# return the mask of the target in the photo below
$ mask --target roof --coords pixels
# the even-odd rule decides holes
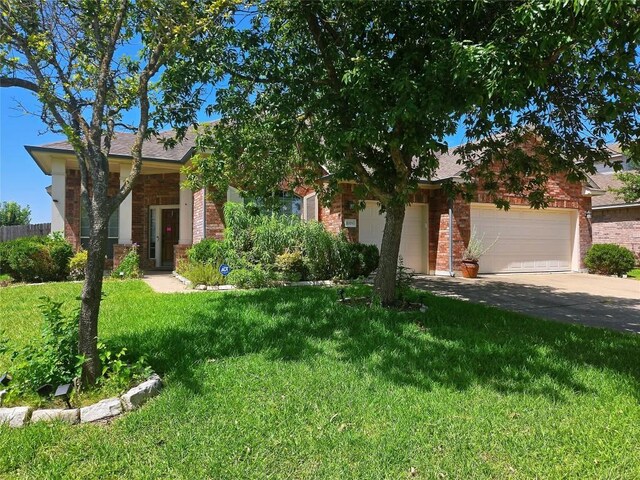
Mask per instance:
[[[144,160],[163,162],[169,162],[179,164],[184,164],[191,156],[195,143],[195,135],[193,131],[189,130],[184,139],[173,148],[166,148],[161,142],[162,139],[172,138],[173,131],[169,131],[161,132],[158,136],[148,140],[143,143],[142,156]],[[50,168],[41,161],[38,154],[45,153],[73,153],[74,151],[71,145],[68,141],[59,141],[38,146],[25,146],[27,151],[46,174],[50,174]],[[123,132],[116,132],[113,137],[110,152],[110,157],[119,158],[131,158],[131,152],[135,139],[135,134]]]
[[[600,196],[592,197],[592,207],[617,207],[627,205],[632,205],[617,197],[615,193],[608,190],[612,187],[615,188],[621,187],[622,183],[614,173],[601,173],[590,176],[593,180],[605,193]]]

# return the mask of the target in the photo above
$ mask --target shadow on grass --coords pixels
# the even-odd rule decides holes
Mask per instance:
[[[491,308],[424,294],[430,310],[426,313],[400,313],[381,309],[353,308],[336,304],[336,290],[295,288],[256,291],[239,294],[209,294],[176,297],[175,301],[188,302],[191,313],[166,328],[119,336],[112,340],[128,347],[131,353],[148,357],[156,371],[169,375],[197,393],[202,388],[194,366],[213,359],[221,359],[258,353],[277,361],[312,362],[322,355],[331,356],[337,362],[351,365],[398,385],[408,385],[427,390],[437,385],[457,390],[464,390],[479,385],[505,393],[526,393],[563,401],[567,394],[592,392],[593,388],[580,379],[580,373],[586,366],[624,375],[639,398],[640,368],[636,359],[640,349],[640,338],[607,331],[544,321]]]

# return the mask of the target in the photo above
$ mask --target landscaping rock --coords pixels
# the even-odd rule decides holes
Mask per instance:
[[[221,285],[217,288],[220,290],[235,290],[236,288],[236,286],[232,285]]]
[[[32,414],[31,423],[42,422],[49,422],[58,421],[70,424],[75,424],[79,422],[80,418],[80,409],[42,409],[40,410],[35,410]]]
[[[101,401],[93,405],[86,407],[80,408],[80,419],[81,423],[86,423],[101,420],[120,415],[123,411],[121,402],[119,398],[109,398]]]
[[[205,285],[197,285],[195,288],[195,290],[203,290],[201,291],[207,290],[207,286]]]
[[[207,286],[207,290],[210,291],[218,290],[218,287],[216,286]]]
[[[145,403],[151,398],[157,395],[162,387],[161,378],[154,374],[150,379],[131,389],[121,397],[122,404],[125,410],[129,411],[137,409]]]
[[[32,407],[16,407],[12,408],[0,408],[0,424],[7,424],[13,428],[21,427],[27,424],[31,416],[32,411]]]

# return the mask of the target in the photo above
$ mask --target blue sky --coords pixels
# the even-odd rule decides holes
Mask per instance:
[[[50,198],[44,189],[51,184],[51,178],[44,174],[24,149],[24,145],[37,145],[58,140],[60,136],[49,133],[38,135],[46,129],[38,116],[24,114],[18,110],[17,101],[32,111],[37,112],[37,103],[31,93],[18,88],[2,88],[0,94],[0,201],[15,201],[22,205],[29,205],[32,211],[32,223],[51,222],[51,207]]]

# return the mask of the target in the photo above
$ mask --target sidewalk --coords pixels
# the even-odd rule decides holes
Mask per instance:
[[[149,271],[144,273],[143,280],[146,283],[157,293],[189,293],[195,291],[188,288],[181,282],[175,278],[171,272],[165,271]]]

